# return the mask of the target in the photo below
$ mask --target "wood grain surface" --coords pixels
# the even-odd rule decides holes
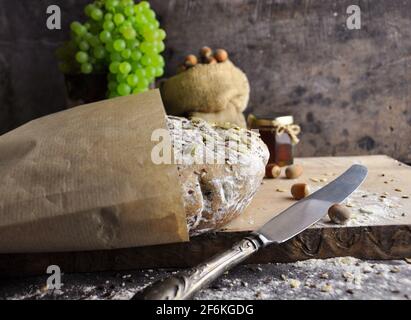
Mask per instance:
[[[342,256],[351,256],[367,259],[395,259],[411,257],[411,199],[401,198],[410,194],[411,168],[386,156],[370,156],[366,157],[323,158],[303,158],[296,161],[304,166],[304,174],[297,181],[307,181],[314,190],[327,182],[317,182],[311,181],[325,177],[331,179],[355,163],[360,163],[369,167],[369,175],[365,183],[350,199],[352,212],[357,217],[344,226],[331,224],[326,219],[294,238],[281,245],[272,245],[260,251],[246,262],[251,263],[288,262],[313,258],[326,258]],[[65,273],[113,270],[127,270],[139,268],[186,267],[195,265],[207,258],[228,248],[250,231],[254,230],[294,202],[287,192],[276,192],[277,187],[287,190],[294,181],[279,178],[275,180],[266,180],[243,216],[234,221],[223,231],[196,237],[186,243],[106,251],[41,254],[16,254],[0,255],[0,277],[44,274],[48,265],[59,265]],[[373,213],[365,213],[360,210],[370,207],[377,211]]]

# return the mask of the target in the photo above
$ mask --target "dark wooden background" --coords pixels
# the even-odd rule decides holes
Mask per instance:
[[[226,48],[230,53],[233,61],[245,71],[251,81],[252,93],[248,111],[266,115],[275,112],[292,113],[303,128],[302,142],[298,147],[299,155],[310,156],[325,155],[386,154],[411,163],[411,95],[410,91],[411,69],[411,1],[374,0],[370,1],[272,0],[152,0],[152,5],[161,19],[162,25],[168,33],[166,57],[167,63],[167,75],[172,75],[184,55],[196,51],[203,45]],[[64,80],[57,67],[54,51],[68,36],[68,26],[71,20],[78,19],[86,0],[0,0],[0,134],[34,118],[60,110],[65,107],[66,99]],[[46,27],[46,7],[53,3],[62,8],[63,31],[49,31]],[[346,7],[356,3],[362,8],[362,29],[353,31],[346,28]]]

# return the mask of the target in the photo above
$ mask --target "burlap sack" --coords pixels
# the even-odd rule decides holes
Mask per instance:
[[[163,100],[167,113],[174,115],[197,116],[201,117],[205,114],[220,113],[215,119],[212,115],[207,115],[207,120],[230,122],[230,120],[237,119],[236,123],[244,125],[245,121],[242,113],[246,108],[249,100],[250,88],[248,80],[245,74],[230,61],[223,62],[225,63],[211,64],[199,64],[192,68],[173,77],[162,83],[161,88],[161,92]]]

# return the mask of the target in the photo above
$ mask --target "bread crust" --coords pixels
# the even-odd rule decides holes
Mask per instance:
[[[192,120],[176,117],[168,117],[168,125],[174,152],[174,158],[178,163],[178,170],[181,183],[189,233],[193,236],[219,229],[240,215],[251,201],[265,175],[265,169],[269,156],[267,148],[258,135],[250,131],[226,124],[218,125],[213,125],[199,119]]]

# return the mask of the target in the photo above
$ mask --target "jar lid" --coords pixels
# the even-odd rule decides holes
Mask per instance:
[[[285,116],[281,116],[269,119],[267,118],[262,119],[264,118],[259,119],[254,116],[255,115],[250,115],[251,121],[252,119],[252,126],[255,127],[273,127],[274,123],[279,124],[284,126],[293,124],[294,120],[293,116],[289,115]]]

